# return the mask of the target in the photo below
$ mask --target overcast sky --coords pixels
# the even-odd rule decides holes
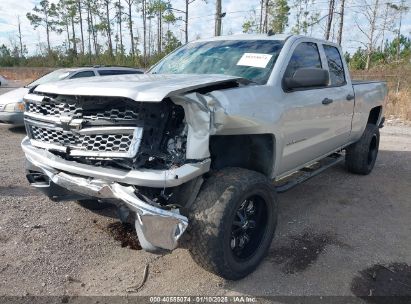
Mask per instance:
[[[26,44],[30,54],[34,54],[38,48],[37,45],[46,41],[44,29],[40,27],[36,30],[33,29],[26,17],[26,13],[30,11],[39,0],[0,0],[0,44],[10,45],[11,39],[17,41],[17,19],[19,15],[22,23],[23,44]],[[211,37],[214,32],[214,12],[215,0],[208,0],[207,3],[201,0],[197,0],[190,5],[189,30],[189,39],[194,40],[198,37],[204,38]],[[242,32],[242,24],[246,18],[252,14],[253,9],[257,9],[258,15],[259,0],[222,0],[223,4],[223,12],[228,13],[223,20],[223,33],[226,34],[232,33],[236,34]],[[343,36],[343,50],[353,52],[361,44],[355,41],[364,41],[363,37],[356,27],[354,19],[356,19],[362,22],[358,11],[364,9],[361,5],[365,5],[365,0],[346,0],[346,7],[345,24]],[[408,12],[403,19],[402,33],[409,36],[411,31],[411,12]],[[327,0],[316,0],[316,4],[315,9],[319,8],[320,17],[327,15]],[[322,38],[324,34],[325,19],[320,24],[314,27],[312,36]],[[52,47],[61,44],[65,38],[65,34],[59,35],[53,33],[51,37]],[[184,26],[181,21],[174,29],[175,35],[183,40],[184,34],[180,29]],[[142,34],[141,20],[136,11],[135,14],[135,28]],[[184,9],[184,0],[178,0],[171,2],[174,8]],[[286,31],[288,33],[295,22],[292,9],[289,21],[289,26]],[[127,48],[129,44],[125,33],[125,43]],[[406,5],[411,6],[411,0],[407,0]],[[392,0],[389,2],[398,3],[401,0]],[[289,0],[290,6],[296,0]],[[51,2],[57,2],[57,0],[51,0]]]

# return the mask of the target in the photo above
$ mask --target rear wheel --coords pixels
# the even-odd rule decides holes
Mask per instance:
[[[367,124],[366,128],[362,136],[359,141],[346,148],[346,166],[349,171],[357,174],[368,175],[372,171],[376,161],[378,153],[380,137],[379,130],[378,126],[371,124]]]
[[[214,173],[205,183],[191,210],[189,232],[192,236],[189,249],[194,260],[205,269],[227,279],[237,280],[242,278],[254,271],[266,254],[270,246],[275,231],[277,220],[277,203],[275,191],[271,182],[262,174],[249,170],[237,168],[228,168]]]

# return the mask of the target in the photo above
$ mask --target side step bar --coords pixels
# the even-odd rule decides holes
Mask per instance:
[[[298,185],[319,174],[329,168],[339,163],[344,160],[344,155],[339,153],[335,153],[313,164],[308,167],[304,167],[292,175],[281,179],[274,182],[276,189],[277,193],[283,193]],[[294,178],[293,177],[294,175],[298,175]]]

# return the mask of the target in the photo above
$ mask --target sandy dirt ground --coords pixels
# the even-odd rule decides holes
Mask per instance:
[[[194,263],[185,249],[178,249],[168,255],[155,255],[131,248],[123,237],[128,234],[117,223],[114,210],[104,210],[98,214],[85,209],[74,202],[54,203],[29,187],[24,171],[24,157],[19,144],[25,135],[24,129],[0,125],[0,295],[227,295],[291,295],[350,296],[390,292],[391,288],[402,287],[406,293],[411,291],[404,279],[398,284],[393,276],[398,273],[410,279],[411,246],[411,126],[388,126],[382,129],[380,151],[374,172],[368,176],[358,176],[346,172],[343,163],[279,196],[279,220],[277,230],[268,256],[255,272],[239,282],[226,281],[205,271]],[[132,287],[140,284],[148,264],[148,277],[143,287],[136,292]],[[368,269],[373,269],[373,282],[382,284],[373,286],[364,276]],[[391,277],[383,275],[386,268]]]

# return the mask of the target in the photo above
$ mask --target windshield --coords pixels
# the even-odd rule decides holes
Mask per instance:
[[[283,41],[269,40],[227,40],[225,41],[214,41],[191,43],[180,48],[159,62],[150,72],[162,74],[221,74],[242,77],[260,84],[265,84],[268,79],[283,45]]]
[[[71,73],[66,70],[57,70],[43,76],[35,81],[26,86],[29,87],[33,87],[42,84],[57,81],[65,79],[65,78]]]

